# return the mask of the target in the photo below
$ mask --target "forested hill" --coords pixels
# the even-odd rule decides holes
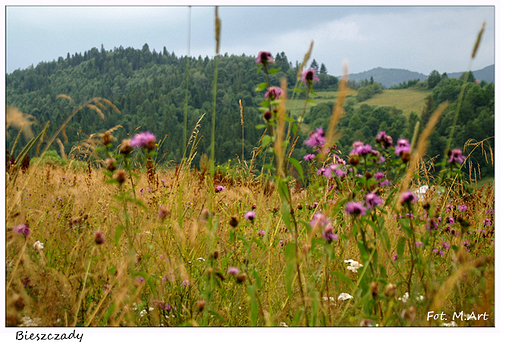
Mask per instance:
[[[187,137],[204,114],[200,124],[201,141],[197,151],[199,156],[210,153],[211,117],[213,113],[215,60],[210,58],[178,56],[165,50],[161,52],[151,51],[146,43],[141,49],[119,47],[109,51],[95,48],[82,54],[75,54],[23,70],[17,70],[6,76],[6,104],[34,117],[33,132],[38,133],[49,120],[48,140],[56,132],[76,107],[97,96],[110,101],[120,110],[120,114],[107,107],[104,120],[93,110],[86,108],[75,115],[58,137],[63,144],[65,153],[76,158],[74,149],[92,134],[101,133],[118,125],[123,126],[113,133],[118,143],[137,132],[152,131],[159,140],[166,138],[159,152],[159,157],[164,157],[162,162],[180,162],[183,152],[185,111],[187,106]],[[349,97],[345,105],[345,113],[338,126],[342,135],[338,142],[338,149],[347,155],[353,142],[358,140],[374,145],[374,139],[378,131],[385,131],[395,139],[402,137],[411,138],[415,124],[419,120],[424,126],[434,108],[446,99],[452,103],[440,120],[439,125],[432,135],[428,155],[432,156],[443,155],[451,130],[452,121],[461,87],[465,86],[466,96],[461,107],[452,147],[463,148],[468,139],[473,138],[479,141],[494,136],[494,84],[482,82],[477,84],[473,75],[465,82],[463,78],[450,78],[433,70],[427,82],[407,83],[406,87],[425,88],[431,93],[421,114],[403,114],[402,110],[387,106],[383,107],[363,105],[356,107],[356,97]],[[216,105],[215,159],[218,164],[241,156],[244,143],[244,159],[249,159],[263,132],[254,126],[264,122],[258,109],[265,93],[255,91],[258,84],[265,81],[265,73],[259,72],[253,56],[230,56],[226,54],[218,57],[218,77]],[[299,160],[311,150],[302,144],[310,130],[319,127],[326,128],[333,108],[334,99],[308,107],[301,133],[292,156]],[[279,72],[271,78],[270,83],[277,86],[281,77],[287,77],[289,90],[295,87],[298,66],[293,66],[283,52],[274,55]],[[337,91],[338,78],[327,74],[326,67],[313,60],[310,66],[317,69],[320,81],[314,87],[315,91]],[[378,82],[364,80],[357,82],[349,81],[349,88],[358,90],[358,94],[369,89],[384,92]],[[493,174],[492,166],[477,149],[474,154],[484,176]],[[6,135],[6,148],[11,149],[20,130],[10,125]],[[28,139],[21,135],[16,152],[24,147]],[[75,103],[65,98],[56,98],[61,94],[68,95]],[[239,99],[243,107],[243,132]],[[58,143],[54,142],[50,148],[59,151]],[[493,151],[495,142],[491,140],[488,145]]]
[[[76,53],[49,63],[40,63],[36,67],[23,70],[17,70],[7,76],[7,105],[17,107],[20,111],[34,116],[41,127],[48,121],[52,122],[49,133],[54,133],[75,108],[67,99],[56,99],[57,95],[64,94],[70,96],[77,106],[96,96],[108,99],[120,110],[121,114],[107,109],[105,122],[92,110],[84,109],[68,123],[65,136],[60,137],[65,147],[65,152],[69,153],[72,147],[92,133],[99,133],[118,125],[123,127],[114,133],[119,142],[137,129],[151,131],[159,138],[169,135],[163,146],[163,151],[169,151],[164,160],[179,160],[182,156],[187,81],[189,86],[188,107],[188,137],[201,116],[206,113],[200,128],[203,138],[198,152],[209,153],[215,67],[213,59],[198,57],[179,57],[165,49],[161,52],[151,51],[146,43],[141,50],[121,47],[110,50],[93,48],[83,54]],[[254,128],[262,121],[258,110],[263,94],[254,90],[259,83],[265,81],[265,75],[258,72],[254,56],[229,56],[219,56],[216,128],[216,162],[224,162],[242,152],[242,134],[239,99],[243,106],[246,157],[257,144],[262,132]],[[292,66],[283,52],[276,55],[276,67],[281,69],[272,81],[271,85],[279,85],[279,77],[286,76],[290,88],[295,86],[297,66]],[[315,90],[336,90],[338,79],[323,73]],[[10,128],[7,136],[7,148],[11,147],[17,135],[16,128]],[[189,82],[186,74],[188,63],[190,67]],[[32,126],[38,132],[37,125]]]

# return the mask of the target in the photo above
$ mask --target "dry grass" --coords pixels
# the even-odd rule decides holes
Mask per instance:
[[[10,210],[6,224],[8,230],[20,223],[28,224],[32,231],[28,239],[9,231],[6,245],[8,317],[20,325],[22,317],[40,318],[40,326],[66,326],[251,325],[249,296],[245,286],[236,283],[233,277],[226,272],[229,267],[237,266],[256,282],[256,274],[262,285],[257,296],[264,310],[261,325],[300,324],[302,320],[293,314],[299,310],[298,298],[287,293],[285,281],[286,260],[282,243],[292,239],[281,220],[279,196],[268,192],[258,180],[240,184],[227,175],[216,175],[217,182],[225,185],[226,189],[217,195],[211,192],[212,182],[208,174],[186,170],[159,170],[157,179],[165,181],[154,194],[144,173],[135,182],[137,195],[147,208],[130,205],[128,209],[135,235],[134,249],[130,247],[129,238],[123,233],[116,244],[117,230],[122,222],[122,204],[116,200],[118,186],[104,184],[106,177],[98,170],[77,174],[65,169],[53,167],[36,168],[30,182],[6,191],[7,204],[20,199]],[[345,259],[360,259],[359,251],[351,242],[351,224],[338,221],[336,232],[341,237],[328,264],[331,271],[339,273],[352,281],[343,281],[340,276],[332,276],[326,292],[322,292],[322,269],[324,259],[316,247],[320,234],[308,237],[306,243],[312,245],[313,249],[302,247],[305,286],[308,291],[336,297],[343,292],[354,294],[357,274],[346,270]],[[341,201],[342,195],[328,194],[318,198],[320,205],[317,209],[309,208],[317,197],[311,190],[294,191],[293,200],[297,219],[310,221],[317,210],[327,210],[327,215],[334,215],[335,209],[327,200]],[[359,324],[343,317],[345,304],[329,305],[318,300],[319,311],[327,315],[327,320],[317,319],[317,325]],[[486,195],[474,196],[467,204],[472,211],[471,223],[481,223],[493,192],[488,191]],[[394,247],[400,234],[398,223],[388,215],[385,220]],[[393,252],[382,249],[379,256],[387,259],[386,265],[389,277],[400,275],[390,263]],[[476,245],[474,256],[483,251],[488,258],[493,258],[482,238]],[[212,294],[205,309],[199,313],[196,302],[205,298],[210,286]],[[106,236],[106,243],[98,246],[94,241],[94,232],[100,230]],[[253,224],[243,219],[244,212],[255,208],[257,216]],[[156,214],[161,204],[171,212],[167,219],[161,220]],[[201,220],[202,211],[210,206],[214,217],[208,221]],[[163,301],[178,310],[163,311],[154,300]],[[355,316],[362,307],[353,304],[346,316]],[[228,223],[233,216],[240,221],[235,230]],[[42,250],[35,249],[33,245],[37,240],[45,244]],[[23,309],[15,308],[15,301],[24,301]],[[468,309],[462,298],[450,297]],[[487,309],[493,308],[493,300],[486,300]],[[425,320],[416,320],[412,325],[425,325]],[[190,280],[190,288],[180,284],[185,280]],[[404,294],[403,287],[398,286],[398,295]],[[492,272],[486,271],[488,279],[493,280]],[[445,303],[444,309],[458,308]],[[401,323],[396,314],[392,323]],[[460,290],[462,282],[454,277]],[[261,230],[267,232],[262,237],[257,232]],[[489,286],[484,292],[492,295]]]

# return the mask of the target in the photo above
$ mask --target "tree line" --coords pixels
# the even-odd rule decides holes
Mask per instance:
[[[122,126],[113,133],[118,143],[136,132],[147,131],[153,132],[159,140],[164,138],[158,157],[162,157],[164,162],[180,162],[184,149],[183,137],[185,111],[188,119],[186,126],[189,135],[201,117],[206,114],[200,123],[201,141],[197,150],[199,154],[210,152],[211,115],[213,110],[213,97],[215,58],[179,56],[165,48],[159,52],[152,50],[146,44],[140,49],[118,47],[108,51],[103,46],[81,53],[70,54],[55,61],[42,63],[24,70],[17,70],[6,76],[6,105],[17,107],[22,112],[32,115],[37,122],[31,126],[35,132],[50,120],[49,134],[54,133],[77,106],[95,97],[102,97],[113,103],[121,112],[116,112],[109,107],[104,112],[105,120],[86,107],[73,117],[59,137],[65,152],[69,153],[92,134],[101,133],[118,125]],[[258,108],[264,94],[255,90],[265,77],[259,72],[254,56],[226,54],[219,56],[218,63],[215,146],[215,160],[217,164],[242,156],[242,125],[244,129],[244,159],[249,159],[263,132],[255,127],[263,121]],[[344,116],[339,125],[344,134],[338,145],[347,154],[353,140],[371,141],[380,129],[388,132],[395,138],[411,135],[416,119],[428,119],[428,109],[424,115],[406,114],[395,108],[364,105],[356,109],[347,104]],[[490,134],[480,122],[493,124],[494,118],[494,84],[477,84],[473,82],[461,107],[460,126],[455,143],[460,145],[475,132],[479,139]],[[280,71],[271,79],[271,85],[279,85],[280,78],[286,77],[290,91],[296,87],[299,64],[290,62],[284,52],[274,54],[275,66]],[[433,89],[431,104],[439,104],[444,99],[454,100],[454,96],[460,89],[462,80],[442,78]],[[305,119],[310,128],[325,127],[332,111],[332,103],[322,103],[308,109]],[[313,60],[309,66],[318,70],[320,82],[315,84],[314,91],[337,90],[339,78],[327,74],[326,66]],[[357,83],[350,82],[348,86],[365,96],[383,91],[383,87],[377,82],[364,80]],[[448,123],[441,124],[437,137],[432,138],[432,150],[439,150],[445,140]],[[303,143],[304,135],[300,135],[293,156],[301,160],[308,152]],[[7,131],[6,146],[11,149],[19,130],[11,127]],[[16,148],[22,148],[28,140],[22,136]],[[57,99],[60,94],[68,95],[75,103],[63,98]],[[53,142],[51,149],[59,150],[58,144]]]

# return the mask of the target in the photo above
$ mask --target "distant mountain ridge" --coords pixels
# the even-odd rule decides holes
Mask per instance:
[[[418,79],[422,81],[428,80],[428,75],[403,69],[385,68],[378,67],[364,72],[358,73],[350,74],[348,78],[357,82],[365,79],[370,80],[371,76],[377,82],[386,88],[411,80]],[[472,71],[473,74],[476,80],[484,80],[489,83],[494,83],[495,65],[493,64],[480,70]],[[449,78],[459,78],[464,72],[454,72],[452,73],[447,73]],[[442,75],[444,72],[439,71]]]

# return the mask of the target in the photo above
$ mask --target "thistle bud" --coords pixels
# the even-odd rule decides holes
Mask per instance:
[[[105,132],[102,138],[102,142],[104,146],[108,146],[107,145],[112,143],[113,138],[111,134],[107,131],[108,132]]]
[[[396,285],[392,283],[390,283],[386,285],[384,292],[385,296],[389,297],[387,298],[392,298],[395,296],[396,290]]]
[[[111,172],[115,171],[117,168],[116,160],[113,158],[107,158],[105,161],[106,165],[106,169]]]
[[[126,174],[124,170],[118,170],[116,173],[116,180],[119,184],[123,184],[125,182],[126,178]]]
[[[406,163],[410,161],[411,157],[411,155],[409,151],[405,151],[401,153],[401,159],[403,163]]]
[[[236,278],[237,278],[237,283],[241,284],[242,283],[247,279],[247,275],[245,273],[242,273],[238,274]]]
[[[127,155],[131,153],[133,150],[133,148],[130,143],[130,140],[126,139],[122,141],[120,149],[120,153],[123,155]]]
[[[360,155],[354,154],[352,155],[351,155],[349,159],[349,163],[354,166],[357,166],[359,163],[359,156]]]
[[[199,300],[198,302],[197,300],[196,306],[197,304],[197,308],[199,312],[203,310],[205,308],[206,302],[203,300]]]
[[[234,216],[230,218],[229,224],[234,228],[236,228],[238,225],[238,219]]]
[[[373,298],[375,299],[379,293],[378,283],[375,281],[374,281],[370,283],[370,290]]]

